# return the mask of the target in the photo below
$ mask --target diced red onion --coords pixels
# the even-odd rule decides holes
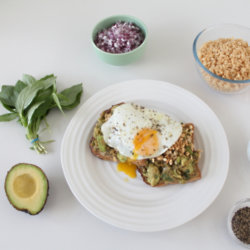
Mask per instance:
[[[113,53],[125,53],[130,51],[138,47],[144,40],[144,35],[140,28],[134,24],[130,22],[118,21],[110,27],[106,29],[101,30],[97,35],[95,41],[94,41],[97,47],[106,52]]]

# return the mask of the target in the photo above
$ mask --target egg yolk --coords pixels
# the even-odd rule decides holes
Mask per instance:
[[[127,175],[132,178],[135,178],[136,176],[136,169],[137,169],[136,165],[135,165],[130,162],[123,162],[125,163],[119,162],[117,166],[117,170],[120,171],[124,172]]]
[[[134,151],[135,159],[137,155],[145,156],[149,156],[152,155],[158,150],[159,146],[159,140],[157,134],[158,132],[155,130],[148,128],[144,128],[138,132],[134,138],[133,142],[134,146]]]

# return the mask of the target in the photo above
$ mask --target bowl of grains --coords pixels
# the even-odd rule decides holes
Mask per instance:
[[[196,37],[193,43],[193,53],[198,71],[202,79],[212,88],[223,93],[237,93],[247,89],[250,85],[250,29],[241,25],[231,24],[220,24],[212,26],[201,31]]]
[[[245,199],[241,200],[234,205],[230,211],[228,217],[228,222],[227,220],[229,234],[230,234],[233,239],[241,245],[247,248],[250,248],[250,198]]]
[[[130,16],[124,15],[116,15],[104,19],[97,24],[94,28],[92,34],[92,44],[94,48],[96,53],[101,59],[107,63],[114,65],[123,65],[131,63],[141,57],[144,51],[147,38],[147,30],[145,25],[141,21],[136,18]]]

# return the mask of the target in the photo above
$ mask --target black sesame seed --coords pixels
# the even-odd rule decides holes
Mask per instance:
[[[241,241],[246,244],[250,244],[250,207],[244,207],[240,209],[234,214],[234,215],[232,219],[232,229],[236,237]]]

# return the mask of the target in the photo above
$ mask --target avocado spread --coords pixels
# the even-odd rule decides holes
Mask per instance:
[[[190,124],[183,124],[183,131],[181,136],[175,144],[163,154],[161,156],[149,159],[140,167],[140,171],[144,178],[151,186],[171,184],[172,183],[185,183],[194,178],[199,178],[200,174],[199,170],[197,166],[200,155],[199,151],[194,149],[193,140],[194,127]]]

